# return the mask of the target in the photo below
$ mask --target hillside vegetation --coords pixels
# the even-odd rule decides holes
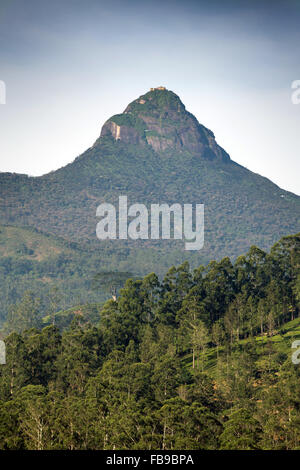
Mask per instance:
[[[166,90],[154,90],[143,95],[129,104],[125,111],[108,119],[94,145],[67,166],[43,176],[34,178],[23,175],[0,173],[0,212],[2,223],[11,225],[28,226],[80,243],[88,243],[96,248],[112,266],[115,260],[121,263],[121,270],[142,274],[153,271],[161,275],[166,273],[169,266],[188,260],[193,267],[228,255],[232,260],[255,244],[266,251],[282,236],[298,232],[300,225],[300,197],[281,189],[266,178],[261,177],[232,161],[229,156],[216,142],[213,133],[200,123],[185,108],[179,97],[173,92]],[[117,207],[119,195],[128,195],[128,204],[141,203],[148,207],[154,203],[205,204],[205,244],[203,249],[193,253],[184,251],[184,243],[179,240],[116,240],[104,242],[97,239],[95,230],[99,220],[96,216],[96,207],[105,201]]]
[[[104,301],[111,296],[110,285],[122,286],[123,282],[120,278],[121,274],[109,270],[113,267],[120,272],[121,261],[118,263],[116,258],[108,252],[105,253],[87,246],[83,246],[52,235],[46,234],[30,227],[17,227],[0,225],[0,281],[1,285],[0,306],[0,325],[6,319],[11,305],[21,300],[26,291],[30,291],[40,299],[39,315],[53,313],[63,308],[72,307],[76,304],[80,303]],[[105,273],[110,273],[110,284],[105,278]],[[129,276],[131,272],[127,272],[123,280]]]
[[[300,365],[292,362],[292,342],[300,337],[300,234],[283,238],[274,245],[269,254],[254,246],[233,264],[228,257],[191,270],[187,263],[169,269],[162,282],[153,272],[141,279],[128,279],[116,300],[110,299],[103,305],[86,305],[73,311],[72,323],[62,325],[60,330],[55,323],[38,330],[38,305],[34,297],[27,296],[11,310],[6,327],[7,364],[0,368],[0,448],[5,449],[142,449],[158,450],[189,449],[299,449],[300,435]]]

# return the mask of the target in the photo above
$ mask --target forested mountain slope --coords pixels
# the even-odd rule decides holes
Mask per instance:
[[[61,236],[69,240],[92,244],[102,252],[118,253],[127,270],[146,273],[156,268],[157,272],[164,273],[169,265],[187,259],[194,265],[227,256],[234,258],[254,244],[266,250],[282,236],[298,232],[300,224],[300,197],[281,189],[270,181],[233,162],[225,151],[217,145],[213,133],[198,122],[196,118],[187,111],[177,95],[165,89],[154,89],[131,102],[123,113],[113,116],[104,124],[100,136],[92,147],[65,167],[40,177],[4,173],[0,175],[0,215],[3,224],[33,226],[45,232]],[[117,204],[120,195],[128,195],[128,205],[137,202],[148,206],[153,203],[205,204],[205,244],[202,250],[192,253],[185,252],[183,241],[126,240],[100,241],[96,238],[96,207],[103,202]]]
[[[299,340],[300,286],[300,234],[283,238],[267,253],[254,246],[233,264],[228,257],[190,271],[187,263],[170,268],[161,282],[154,272],[141,279],[128,279],[119,296],[95,310],[94,325],[88,315],[92,310],[88,305],[74,312],[73,321],[60,329],[48,318],[50,324],[41,330],[34,327],[27,305],[35,306],[35,299],[24,301],[11,311],[8,323],[10,333],[5,339],[7,350],[7,364],[0,366],[0,449],[114,449],[147,449],[151,450],[196,449],[299,449],[300,435],[300,364],[293,359],[300,359],[300,351],[292,347],[295,340]]]

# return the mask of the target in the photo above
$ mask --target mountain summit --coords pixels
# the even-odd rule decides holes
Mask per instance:
[[[178,264],[187,258],[193,266],[226,256],[234,258],[247,250],[252,244],[266,250],[283,236],[299,232],[300,224],[300,197],[283,190],[269,180],[254,173],[231,160],[225,150],[217,145],[213,133],[197,121],[196,117],[189,113],[177,95],[163,87],[157,87],[142,95],[127,106],[124,112],[108,119],[94,145],[68,165],[41,177],[34,177],[5,173],[0,174],[0,218],[3,224],[19,226],[32,226],[41,231],[62,237],[68,240],[91,245],[101,253],[102,263],[99,269],[113,269],[142,274],[152,271],[162,274],[171,264]],[[205,212],[204,248],[194,252],[185,252],[183,240],[119,240],[99,241],[96,236],[96,226],[99,220],[96,216],[96,208],[104,202],[117,206],[120,195],[128,197],[128,207],[135,203],[147,205],[160,203],[175,204],[204,204]]]
[[[188,112],[178,96],[164,87],[158,87],[156,88],[151,88],[149,92],[141,96],[128,105],[123,113],[112,116],[104,125],[101,132],[101,137],[110,135],[116,140],[120,140],[128,144],[150,145],[157,152],[182,152],[187,151],[202,158],[209,159],[217,159],[225,161],[229,160],[229,156],[221,147],[217,145],[213,132],[209,130],[198,122],[194,115]]]

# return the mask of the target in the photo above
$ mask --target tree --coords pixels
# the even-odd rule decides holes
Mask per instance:
[[[30,328],[39,326],[40,322],[40,318],[39,311],[41,303],[40,299],[36,298],[33,292],[27,291],[20,302],[11,307],[4,328],[5,332],[8,333],[12,331],[21,332],[25,330]]]
[[[224,424],[224,430],[220,437],[221,449],[228,450],[253,450],[259,448],[259,438],[261,431],[259,423],[251,414],[248,409],[238,409],[233,412]]]
[[[192,331],[192,338],[191,338],[193,350],[197,356],[197,363],[199,368],[199,360],[201,357],[202,373],[204,369],[205,355],[206,348],[209,341],[209,335],[208,330],[205,325],[201,320],[196,320],[192,325],[193,330]],[[195,365],[193,362],[193,369]]]

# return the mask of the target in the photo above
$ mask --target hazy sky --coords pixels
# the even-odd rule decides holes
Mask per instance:
[[[6,105],[0,104],[0,170],[37,175],[43,174],[67,164],[93,144],[100,132],[102,124],[112,115],[122,112],[127,104],[152,87],[163,85],[178,94],[188,109],[206,126],[214,132],[218,143],[229,153],[232,159],[252,170],[269,178],[283,188],[300,194],[300,105],[291,104],[291,83],[300,78],[300,2],[295,0],[275,1],[205,1],[65,0],[0,0],[0,79],[6,83],[7,90]]]

